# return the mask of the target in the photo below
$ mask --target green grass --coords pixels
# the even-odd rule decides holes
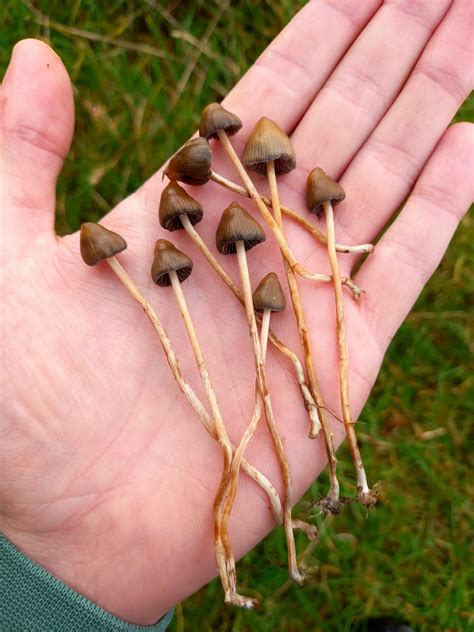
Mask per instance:
[[[301,590],[286,583],[283,533],[275,531],[239,564],[241,584],[264,597],[259,613],[240,612],[223,607],[221,590],[216,580],[179,606],[170,629],[174,632],[197,630],[250,631],[352,630],[357,621],[378,614],[400,615],[420,631],[472,630],[474,619],[469,620],[470,568],[469,527],[472,522],[469,450],[470,421],[474,417],[472,390],[472,311],[474,250],[472,218],[465,218],[444,260],[393,341],[359,427],[362,448],[369,472],[383,481],[387,502],[368,514],[357,505],[329,524],[321,524],[323,540],[307,561],[314,579]],[[134,2],[81,0],[26,3],[8,0],[0,8],[0,68],[5,69],[13,43],[24,36],[47,37],[66,63],[73,80],[76,104],[76,134],[59,184],[57,229],[62,233],[77,229],[84,219],[96,220],[149,177],[196,128],[201,108],[209,101],[221,98],[303,3],[285,0],[278,2],[237,1],[222,9],[223,2]],[[343,485],[353,484],[347,448],[340,455]],[[324,475],[309,491],[302,504],[303,511],[327,483]],[[208,40],[202,53],[178,31]],[[468,101],[457,118],[474,120],[474,100]],[[98,33],[110,41],[94,41]]]

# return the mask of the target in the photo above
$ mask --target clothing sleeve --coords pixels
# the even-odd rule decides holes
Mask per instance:
[[[0,534],[0,631],[6,632],[164,632],[172,619],[173,610],[168,611],[156,624],[149,626],[138,626],[122,620],[104,610],[53,576],[22,553],[7,539]]]

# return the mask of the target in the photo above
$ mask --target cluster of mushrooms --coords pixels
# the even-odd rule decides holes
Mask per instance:
[[[297,211],[281,206],[277,186],[277,176],[292,171],[296,165],[295,153],[289,138],[270,118],[261,118],[248,138],[240,160],[229,138],[242,128],[242,120],[214,102],[203,110],[198,137],[188,142],[170,161],[165,171],[169,181],[162,193],[158,213],[161,226],[169,232],[184,229],[217,274],[244,308],[255,362],[256,382],[253,415],[238,445],[231,444],[181,284],[192,274],[193,261],[166,239],[156,241],[151,272],[152,279],[159,286],[172,286],[182,317],[207,399],[207,408],[182,375],[172,344],[152,306],[139,291],[116,257],[128,245],[123,237],[96,223],[84,223],[81,228],[80,242],[82,258],[90,267],[105,260],[144,311],[158,335],[169,366],[179,387],[206,430],[221,445],[223,452],[223,470],[213,508],[215,557],[227,603],[247,608],[257,605],[256,600],[238,593],[235,561],[229,533],[229,520],[237,490],[240,468],[261,487],[269,498],[276,523],[284,527],[287,545],[289,577],[299,584],[305,580],[297,565],[294,530],[300,529],[312,540],[317,538],[316,526],[292,517],[292,486],[291,473],[275,418],[268,386],[265,361],[268,341],[291,362],[310,423],[309,437],[314,440],[322,431],[329,464],[329,491],[319,504],[323,515],[339,513],[342,503],[336,471],[336,457],[327,409],[321,396],[298,286],[298,277],[319,282],[331,282],[334,288],[340,373],[340,394],[343,420],[356,472],[358,501],[369,507],[377,501],[376,493],[369,488],[358,445],[349,403],[348,362],[344,322],[343,285],[350,290],[357,301],[363,292],[350,278],[340,277],[337,253],[370,253],[374,247],[370,244],[348,246],[335,243],[333,207],[345,198],[344,190],[320,168],[313,169],[307,179],[306,202],[310,212],[325,216],[327,229],[326,235]],[[203,208],[178,182],[194,185],[205,185],[210,179],[235,194],[250,197],[272,232],[280,249],[300,340],[302,360],[270,330],[271,314],[283,311],[287,304],[278,276],[273,272],[264,277],[252,293],[246,253],[266,239],[265,233],[258,221],[236,202],[232,202],[223,212],[216,231],[215,245],[220,254],[237,256],[241,283],[233,280],[194,227],[203,219]],[[308,271],[297,261],[288,244],[284,232],[283,215],[297,222],[327,248],[332,276]],[[266,421],[281,471],[285,489],[281,498],[270,481],[245,458],[245,452],[263,414]],[[220,141],[241,179],[243,187],[212,171],[211,139]],[[267,176],[271,197],[267,198],[256,190],[247,169]]]

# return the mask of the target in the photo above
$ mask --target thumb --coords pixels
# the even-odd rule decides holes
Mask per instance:
[[[0,132],[1,136],[0,175],[0,216],[2,240],[2,258],[8,261],[52,242],[54,238],[55,191],[57,178],[71,143],[74,123],[74,108],[71,83],[66,70],[57,54],[46,44],[38,40],[28,39],[21,41],[14,47],[11,60],[5,75],[0,94]]]

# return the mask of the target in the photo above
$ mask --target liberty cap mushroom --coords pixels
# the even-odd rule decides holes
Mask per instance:
[[[280,312],[285,310],[286,306],[286,300],[278,277],[275,273],[271,272],[264,277],[260,282],[253,294],[253,301],[254,309],[258,311],[267,311]]]
[[[192,270],[192,261],[187,255],[178,249],[169,241],[161,239],[156,242],[154,250],[154,258],[151,271],[152,280],[159,286],[172,285],[175,297],[178,304],[200,376],[211,410],[217,436],[223,450],[224,464],[221,479],[214,506],[214,543],[216,560],[221,576],[226,601],[238,605],[249,608],[255,606],[255,600],[238,595],[235,590],[235,561],[229,539],[224,545],[221,535],[221,519],[225,498],[225,491],[230,473],[233,451],[225,426],[197,335],[181,285],[182,281],[190,275]]]
[[[122,236],[110,230],[99,224],[90,222],[86,222],[81,225],[80,238],[80,250],[82,258],[87,265],[94,266],[102,260],[108,259],[121,252],[127,248],[127,242]]]
[[[258,389],[263,401],[267,423],[279,462],[285,486],[283,505],[284,525],[288,551],[289,576],[300,584],[303,580],[297,565],[294,537],[291,513],[291,496],[292,486],[290,469],[284,453],[282,441],[275,421],[267,382],[261,345],[259,340],[252,298],[252,293],[248,268],[246,251],[252,248],[263,241],[265,237],[263,229],[250,214],[237,204],[233,202],[223,213],[216,232],[216,244],[218,251],[225,255],[237,253],[240,274],[245,302],[246,313],[256,370]]]
[[[266,117],[262,117],[257,123],[247,140],[243,151],[242,162],[245,167],[262,175],[267,174],[267,166],[269,162],[273,162],[276,175],[290,173],[296,166],[296,156],[291,142],[289,138],[274,121]]]
[[[200,203],[186,192],[176,181],[170,181],[161,194],[159,209],[159,217],[160,225],[165,229],[171,232],[185,228],[181,218],[186,217],[193,226],[200,222],[203,216],[203,209]]]
[[[350,408],[348,352],[345,333],[344,311],[342,285],[335,245],[335,234],[333,210],[333,205],[342,201],[345,197],[345,193],[342,187],[325,173],[321,168],[316,168],[311,171],[307,179],[306,199],[309,210],[317,214],[324,211],[327,225],[327,249],[331,267],[335,297],[336,309],[336,325],[339,355],[340,394],[343,420],[356,473],[358,498],[361,503],[367,506],[371,506],[377,502],[376,494],[369,489],[366,473],[363,465]]]
[[[201,185],[205,184],[209,181],[211,174],[212,152],[208,141],[204,138],[196,138],[187,142],[175,155],[170,161],[164,173],[171,180],[176,180],[193,185]]]
[[[262,174],[267,174],[275,220],[284,238],[285,237],[276,175],[290,172],[296,165],[295,153],[290,139],[278,125],[268,118],[264,117],[258,121],[248,139],[244,149],[242,161],[245,166]],[[297,282],[295,268],[289,265],[284,256],[284,262],[286,274],[299,334],[301,346],[311,391],[319,409],[318,419],[312,419],[309,436],[315,439],[319,434],[320,428],[323,428],[330,473],[330,485],[328,497],[332,501],[327,505],[337,512],[339,497],[339,485],[336,473],[336,459],[331,428],[322,396],[316,372],[311,343],[306,322]]]
[[[323,212],[323,206],[324,202],[330,201],[333,207],[342,202],[345,198],[345,192],[341,185],[328,176],[320,167],[315,167],[309,174],[307,178],[306,191],[306,203],[309,210],[318,216]]]
[[[238,242],[242,242],[246,252],[247,251],[266,240],[266,236],[261,226],[245,209],[233,201],[224,211],[221,217],[216,233],[216,247],[221,254],[236,254]]]
[[[218,139],[218,133],[221,129],[226,135],[231,136],[238,132],[242,127],[242,122],[238,116],[228,111],[221,105],[217,103],[211,103],[205,107],[202,113],[199,133],[201,137]]]

